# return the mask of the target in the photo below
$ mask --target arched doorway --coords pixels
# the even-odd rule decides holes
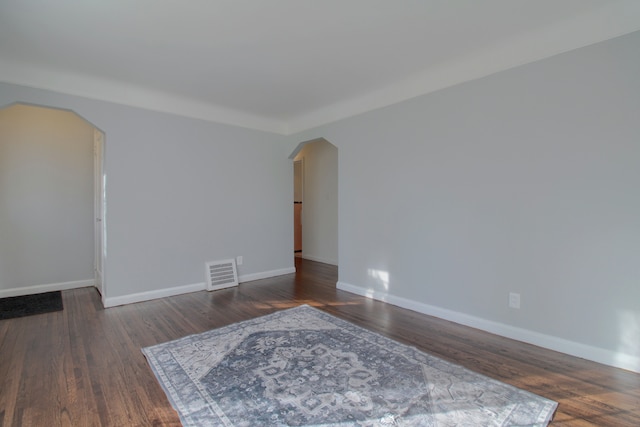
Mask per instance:
[[[295,253],[302,258],[333,265],[338,265],[338,148],[325,139],[321,138],[300,143],[290,157],[294,162],[294,252],[296,243],[301,243],[301,252]],[[295,234],[301,232],[301,238]],[[296,191],[296,186],[302,187]]]
[[[0,254],[0,296],[14,296],[97,285],[104,296],[103,266],[105,253],[104,234],[104,176],[102,143],[105,135],[92,124],[73,111],[19,103],[15,103],[0,109]]]

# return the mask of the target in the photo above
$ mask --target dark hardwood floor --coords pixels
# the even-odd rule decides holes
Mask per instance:
[[[359,325],[494,378],[560,402],[552,426],[640,426],[640,375],[543,349],[336,290],[337,271],[335,267],[296,258],[298,273],[242,284],[236,288],[212,292],[199,292],[103,310],[96,289],[86,288],[63,292],[64,311],[0,321],[0,426],[122,426],[179,425],[179,420],[141,353],[141,348],[306,303]]]

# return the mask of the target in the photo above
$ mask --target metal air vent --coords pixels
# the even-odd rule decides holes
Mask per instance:
[[[237,273],[236,264],[234,259],[227,259],[229,260],[214,261],[206,263],[207,286],[207,290],[211,291],[239,285]]]

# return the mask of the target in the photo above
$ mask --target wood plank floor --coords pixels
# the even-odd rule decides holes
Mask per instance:
[[[179,420],[141,353],[141,348],[306,303],[374,331],[497,379],[557,401],[559,405],[552,426],[640,426],[640,375],[539,348],[336,290],[337,268],[296,258],[298,273],[242,284],[236,288],[212,292],[200,292],[119,307],[103,309],[96,291],[92,288],[63,291],[64,311],[0,321],[0,426],[164,426],[179,425]]]

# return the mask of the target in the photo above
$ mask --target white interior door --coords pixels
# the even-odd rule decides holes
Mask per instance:
[[[105,203],[105,183],[103,165],[104,143],[104,133],[97,129],[94,129],[94,207],[95,217],[94,238],[95,246],[94,250],[95,256],[94,266],[95,286],[104,298],[104,284],[103,269],[105,254],[105,227],[104,223]]]

